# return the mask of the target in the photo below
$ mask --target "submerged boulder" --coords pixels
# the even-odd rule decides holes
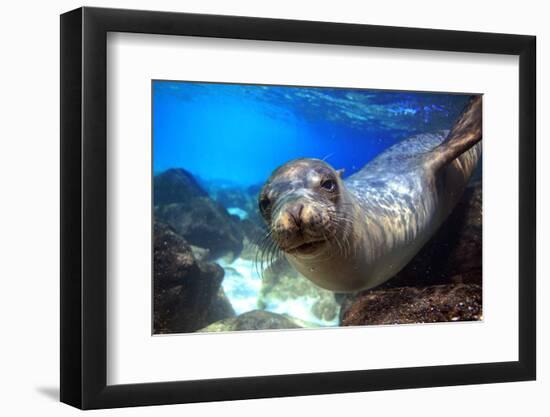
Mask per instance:
[[[352,301],[344,302],[342,307],[341,322],[342,326],[418,323],[426,323],[456,321],[473,321],[482,319],[482,291],[480,286],[476,284],[451,284],[417,288],[407,287],[373,290],[364,292]]]
[[[229,299],[226,295],[222,287],[220,287],[209,308],[206,317],[206,323],[213,323],[225,319],[235,317],[236,314]]]
[[[225,332],[232,331],[255,330],[278,329],[290,329],[301,328],[298,321],[287,316],[261,310],[254,310],[235,317],[222,320],[212,324],[200,330],[200,332]]]
[[[181,168],[174,168],[157,175],[154,178],[154,206],[176,203],[184,203],[188,201],[190,197],[209,196],[199,184],[192,174]]]
[[[194,256],[190,245],[169,226],[155,221],[154,227],[153,282],[154,289],[153,310],[153,323],[154,333],[171,333],[192,332],[220,319],[233,316],[234,313],[221,288],[224,272],[220,266],[199,261]]]
[[[176,232],[182,236],[191,244],[208,250],[209,259],[215,259],[224,255],[230,254],[234,257],[238,256],[243,247],[242,241],[244,236],[238,224],[239,220],[229,214],[221,205],[210,198],[190,173],[182,169],[172,169],[154,177],[155,198],[155,219],[171,226]]]

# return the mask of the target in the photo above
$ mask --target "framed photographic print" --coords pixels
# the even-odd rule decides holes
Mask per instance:
[[[61,15],[61,401],[85,409],[531,380],[535,378],[535,38],[529,36],[128,10],[83,8]]]

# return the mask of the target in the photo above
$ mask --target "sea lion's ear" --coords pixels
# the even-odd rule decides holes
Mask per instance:
[[[345,169],[341,168],[343,169],[340,169],[336,170],[336,172],[339,178],[342,178],[345,171]]]

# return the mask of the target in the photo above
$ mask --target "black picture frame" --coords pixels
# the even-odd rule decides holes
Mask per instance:
[[[536,90],[536,38],[532,36],[273,19],[95,8],[84,7],[61,15],[61,355],[61,401],[79,408],[88,409],[319,394],[534,380],[536,376],[536,174]],[[312,43],[515,55],[519,57],[519,293],[519,361],[507,362],[299,374],[120,385],[107,386],[106,300],[107,182],[106,40],[108,32],[121,32]]]

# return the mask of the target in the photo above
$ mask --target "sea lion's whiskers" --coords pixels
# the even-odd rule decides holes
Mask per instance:
[[[255,256],[255,264],[256,272],[259,276],[263,278],[263,273],[266,269],[266,265],[269,266],[272,262],[272,252],[276,250],[278,252],[277,256],[279,257],[280,249],[274,239],[272,239],[273,234],[273,230],[270,228],[263,238],[261,238],[258,244],[258,249]]]
[[[269,248],[269,254],[268,261],[271,265],[274,262],[276,257],[277,257],[280,250],[279,246],[275,240],[272,240],[271,244]]]
[[[280,253],[280,251],[277,244],[273,244],[270,249],[268,261],[270,266],[274,264],[278,258]]]
[[[267,242],[271,241],[273,239],[271,239],[273,231],[271,229],[262,237],[256,238],[254,244],[259,247],[261,247]]]

